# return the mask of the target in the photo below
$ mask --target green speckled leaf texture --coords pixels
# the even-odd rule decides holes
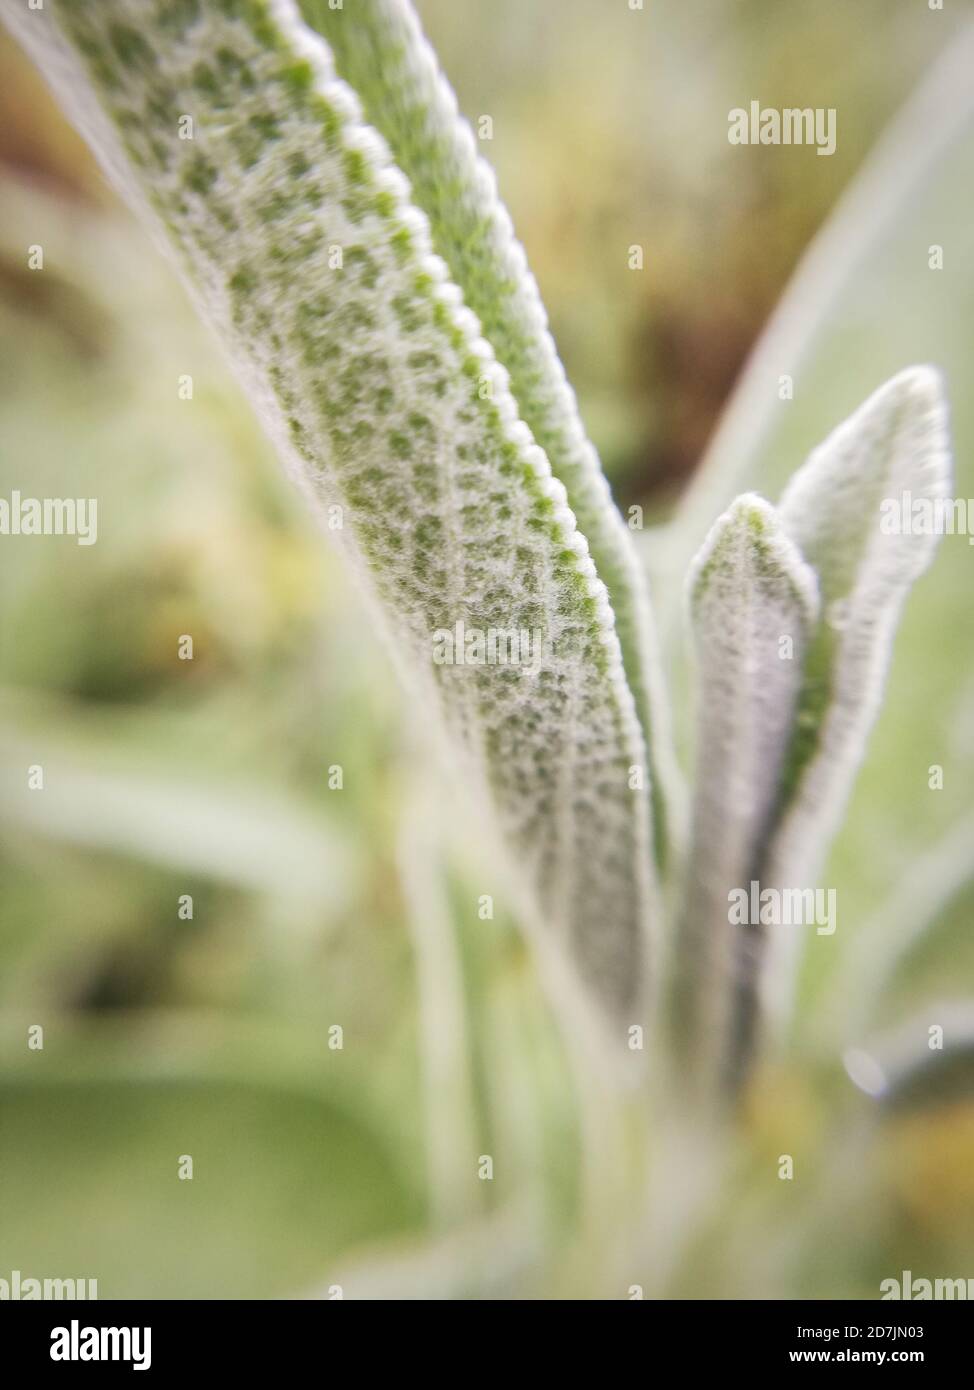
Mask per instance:
[[[317,509],[342,507],[341,539],[371,595],[400,666],[427,707],[427,722],[443,724],[466,751],[471,777],[485,783],[551,940],[562,940],[590,992],[624,1023],[639,1005],[654,894],[646,749],[606,592],[548,458],[518,414],[506,375],[432,247],[427,219],[409,203],[409,186],[334,67],[326,44],[304,26],[291,0],[49,0],[42,12],[5,0],[3,13],[123,192],[161,227],[199,304],[232,353],[249,394],[290,473]],[[460,623],[477,632],[521,630],[541,636],[529,663],[436,665],[433,633]],[[193,118],[193,139],[180,139],[180,116]]]
[[[646,582],[630,533],[613,502],[595,450],[587,437],[549,329],[543,303],[506,209],[499,198],[493,170],[479,154],[473,132],[459,114],[456,98],[423,34],[410,0],[349,0],[339,9],[322,0],[302,0],[302,12],[331,45],[340,75],[354,87],[369,119],[389,143],[397,163],[409,177],[415,202],[429,218],[435,251],[442,256],[509,375],[519,412],[548,456],[554,473],[566,487],[569,501],[611,598],[626,671],[649,740],[656,836],[661,853],[665,843],[665,789],[671,792],[676,774],[671,760],[668,724]]]

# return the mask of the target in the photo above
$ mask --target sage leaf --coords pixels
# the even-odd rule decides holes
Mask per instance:
[[[740,1049],[725,1047],[735,989],[746,990],[755,970],[761,924],[731,919],[732,896],[743,893],[748,901],[761,845],[776,804],[779,777],[789,742],[801,684],[802,660],[819,612],[816,577],[787,536],[773,507],[755,494],[741,496],[712,528],[690,574],[689,598],[698,669],[698,718],[697,771],[691,844],[677,960],[676,1027],[687,1063],[716,1075]]]
[[[947,497],[951,475],[946,406],[939,375],[928,367],[906,369],[879,389],[809,457],[787,488],[778,507],[783,524],[819,577],[824,613],[809,651],[797,726],[783,780],[780,815],[761,876],[764,882],[793,886],[809,885],[818,873],[845,807],[880,704],[894,635],[905,598],[913,584],[931,562],[939,540],[935,505]],[[788,1009],[797,959],[799,934],[790,929],[777,935],[768,983],[769,1003],[780,1014]]]
[[[539,291],[498,190],[493,170],[480,155],[472,129],[459,113],[456,97],[424,35],[410,0],[356,0],[356,4],[336,9],[325,0],[302,0],[302,13],[329,41],[339,74],[355,88],[369,121],[380,131],[410,182],[414,201],[429,219],[434,249],[442,256],[507,373],[519,411],[567,492],[568,500],[610,596],[629,686],[634,694],[649,748],[655,836],[660,857],[665,858],[667,807],[680,796],[647,583],[632,535],[615,506],[595,449],[587,436],[551,334]]]
[[[654,894],[646,748],[604,585],[547,456],[520,417],[504,371],[431,243],[429,230],[383,140],[364,120],[354,91],[337,76],[327,45],[304,25],[292,0],[202,0],[198,3],[107,0],[97,5],[50,5],[37,12],[7,0],[2,12],[125,197],[163,233],[203,314],[213,323],[289,473],[349,555],[401,671],[437,728],[446,730],[463,776],[486,791],[546,929],[574,962],[589,997],[626,1022],[640,1001]],[[520,660],[490,659],[516,642]]]

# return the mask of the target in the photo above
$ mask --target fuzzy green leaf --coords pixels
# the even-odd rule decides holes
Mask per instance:
[[[459,113],[455,95],[424,35],[410,0],[355,0],[336,10],[325,0],[302,0],[303,14],[330,42],[339,75],[355,87],[368,119],[389,143],[396,161],[410,179],[414,201],[429,218],[433,242],[507,372],[519,412],[550,460],[552,471],[566,487],[568,499],[611,600],[626,671],[649,745],[657,849],[665,852],[667,803],[679,795],[646,579],[630,533],[613,502],[595,448],[588,439],[553,340],[540,294],[497,188],[493,170],[479,154],[473,132]]]
[[[698,665],[698,715],[697,772],[692,837],[677,962],[676,1033],[684,1044],[685,1060],[711,1073],[725,1069],[740,1049],[726,1046],[733,980],[739,993],[751,990],[759,949],[759,925],[729,925],[729,896],[732,890],[748,891],[767,824],[775,808],[780,773],[792,730],[806,646],[819,614],[816,578],[786,534],[772,506],[754,494],[740,497],[712,528],[690,574],[689,595]]]
[[[4,14],[123,193],[162,230],[201,309],[214,324],[290,474],[345,548],[367,589],[403,673],[429,711],[429,724],[448,728],[472,785],[487,788],[541,917],[573,958],[591,993],[625,1019],[639,1000],[653,891],[646,749],[605,589],[546,455],[521,419],[504,372],[431,245],[427,219],[409,203],[408,185],[332,62],[327,46],[304,26],[291,0],[105,0],[97,5],[50,4],[38,12],[5,0]],[[505,634],[527,632],[530,660],[437,664],[437,633],[455,634],[460,622],[478,655],[493,631],[495,653],[510,650]]]
[[[895,630],[908,590],[932,560],[940,535],[920,523],[902,526],[904,510],[932,508],[947,495],[950,483],[950,461],[945,404],[939,376],[929,368],[911,368],[886,383],[812,454],[784,492],[778,512],[786,529],[819,577],[824,613],[808,655],[798,723],[783,784],[779,819],[761,874],[763,882],[793,886],[813,883],[844,810],[880,704]],[[769,978],[769,1000],[778,1012],[787,1005],[797,952],[797,934],[779,934]]]
[[[789,776],[796,792],[772,856],[777,867],[817,864],[840,818],[878,708],[896,624],[908,590],[932,560],[940,536],[932,529],[903,534],[900,525],[903,505],[930,504],[947,496],[951,476],[944,398],[937,374],[926,368],[905,371],[881,388],[812,455],[785,491],[778,509],[785,527],[819,577],[825,612],[808,672],[800,735],[792,752]]]

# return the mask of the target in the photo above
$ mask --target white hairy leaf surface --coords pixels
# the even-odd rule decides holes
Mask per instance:
[[[357,0],[338,9],[321,0],[302,0],[302,11],[331,45],[339,74],[355,88],[368,119],[386,139],[397,162],[409,178],[414,201],[429,217],[433,242],[507,372],[519,410],[567,491],[568,500],[610,596],[629,684],[635,696],[650,754],[655,835],[660,852],[664,849],[666,809],[676,778],[646,579],[630,532],[616,508],[594,447],[587,436],[551,334],[541,296],[498,190],[493,169],[480,155],[472,129],[459,113],[456,97],[422,31],[410,0]]]
[[[776,804],[780,774],[789,744],[801,682],[804,653],[819,612],[816,577],[786,535],[773,507],[755,494],[741,496],[712,528],[694,564],[689,581],[689,601],[697,661],[698,741],[691,849],[676,966],[675,1026],[688,1062],[712,1074],[725,1069],[729,1054],[726,1044],[734,990],[753,973],[762,928],[730,921],[730,893],[749,892],[761,845]]]
[[[902,372],[878,390],[814,452],[786,489],[778,508],[782,523],[818,575],[824,612],[807,659],[800,714],[782,790],[780,818],[768,851],[761,879],[769,883],[811,888],[842,816],[878,710],[897,623],[910,587],[932,561],[940,536],[911,522],[909,534],[900,523],[905,507],[911,516],[947,497],[951,473],[946,405],[939,376],[931,368],[917,367]],[[795,933],[778,935],[775,964],[769,974],[769,1001],[776,1010],[787,1004],[798,942]]]
[[[124,194],[161,229],[201,310],[215,326],[291,476],[342,542],[368,591],[401,668],[428,709],[428,723],[446,727],[472,785],[485,785],[547,929],[561,939],[592,994],[625,1020],[638,1003],[653,892],[650,820],[645,778],[646,750],[605,590],[559,481],[517,410],[507,378],[431,243],[427,219],[409,203],[408,184],[336,71],[325,43],[306,28],[290,0],[102,0],[94,5],[50,3],[39,11],[5,0],[3,12]],[[449,650],[433,637],[460,624],[472,642],[473,663],[436,664]],[[528,635],[516,664],[504,660],[511,631]],[[184,116],[192,117],[193,138],[179,138]]]

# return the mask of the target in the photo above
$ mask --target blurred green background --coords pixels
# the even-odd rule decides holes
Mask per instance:
[[[349,1295],[625,1297],[627,1288],[709,1296],[876,1296],[879,1280],[905,1268],[941,1277],[974,1275],[974,1107],[960,1102],[878,1123],[842,1074],[842,969],[823,949],[808,965],[804,1026],[783,1064],[763,1077],[720,1195],[692,1210],[666,1262],[649,1238],[666,1173],[637,1217],[631,1199],[657,1140],[651,1129],[621,1146],[630,1180],[592,1216],[578,1081],[513,922],[477,919],[480,866],[470,845],[415,842],[440,791],[417,791],[416,745],[391,671],[344,572],[302,512],[213,343],[163,259],[115,198],[19,50],[0,36],[0,495],[98,497],[98,545],[10,536],[0,540],[0,816],[3,826],[0,956],[0,1276],[98,1277],[100,1296],[319,1296],[338,1281]],[[662,521],[672,514],[748,353],[806,246],[924,71],[971,14],[971,7],[872,0],[628,7],[624,0],[426,0],[417,7],[468,118],[493,116],[489,157],[544,295],[557,342],[618,500]],[[935,922],[898,963],[872,1022],[889,1025],[971,986],[974,970],[970,891],[974,700],[973,551],[951,537],[908,611],[885,712],[826,882],[838,884],[844,925],[876,938],[910,863]],[[886,226],[762,448],[728,489],[776,492],[807,451],[889,373],[918,359],[947,369],[958,449],[958,495],[974,496],[972,142],[970,130],[893,226]],[[838,109],[837,153],[728,146],[727,111],[751,101]],[[672,527],[654,578],[661,607],[678,613],[683,563],[712,516]],[[673,624],[674,703],[686,709],[681,634]],[[776,1180],[780,1153],[799,1154],[795,1184]],[[477,1180],[478,1155],[495,1155],[494,1182]],[[946,767],[944,792],[926,790],[931,763]],[[945,245],[945,271],[927,269],[929,244]],[[31,764],[44,766],[44,793],[25,790]],[[44,245],[44,271],[28,270],[27,246]],[[430,857],[412,885],[402,857]],[[194,660],[176,659],[180,635],[193,635]],[[44,1051],[25,1045],[32,1024],[44,1025]],[[630,245],[644,247],[644,270],[627,268]],[[183,1154],[194,1156],[193,1182],[176,1177]]]

